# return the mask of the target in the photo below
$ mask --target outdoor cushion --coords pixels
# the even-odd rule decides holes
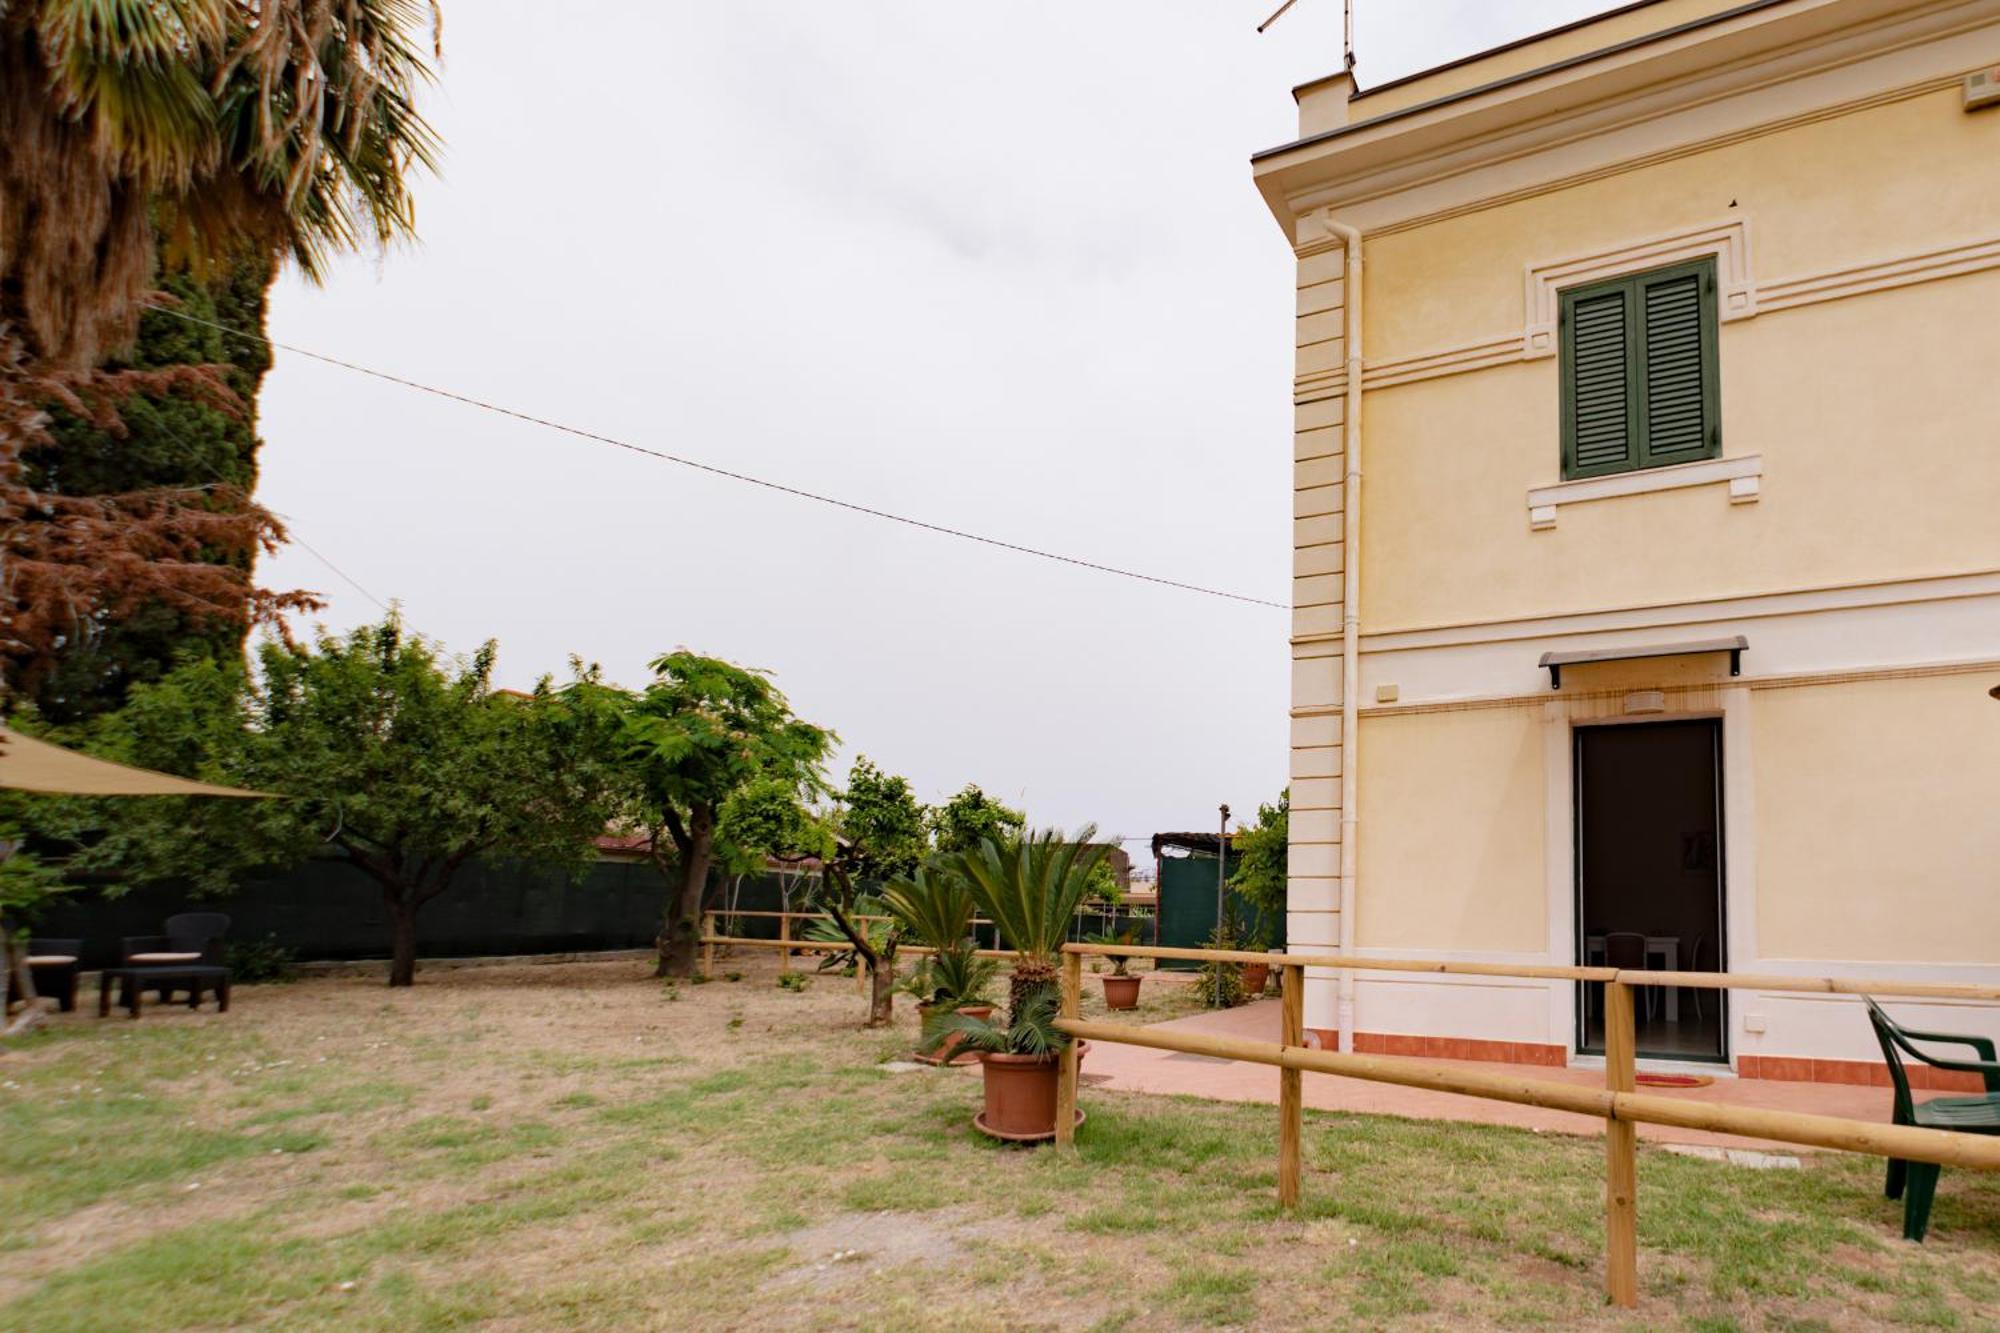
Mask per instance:
[[[132,954],[126,962],[133,965],[149,965],[197,962],[201,957],[200,952],[148,952]]]
[[[31,966],[64,966],[76,963],[79,959],[72,955],[31,955],[27,956],[27,963]]]

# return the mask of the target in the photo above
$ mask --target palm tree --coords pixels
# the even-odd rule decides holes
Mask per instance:
[[[0,324],[24,342],[27,361],[81,369],[128,340],[151,286],[157,243],[196,262],[251,250],[289,255],[309,278],[319,278],[330,256],[371,241],[383,245],[412,231],[411,173],[435,165],[437,137],[413,106],[413,93],[432,77],[421,36],[435,54],[440,13],[428,0],[0,0]]]
[[[1016,954],[1010,986],[1009,1027],[1017,1026],[1044,1008],[1055,991],[1059,977],[1058,960],[1076,912],[1091,892],[1091,872],[1106,853],[1103,847],[1090,845],[1096,829],[1087,826],[1071,838],[1054,829],[1019,834],[1000,841],[984,840],[977,849],[951,858],[951,870],[963,881],[977,908],[996,924],[1005,946]]]
[[[317,604],[308,594],[270,594],[251,585],[250,563],[285,537],[278,520],[235,485],[159,487],[109,495],[66,495],[34,483],[26,459],[56,447],[47,408],[54,403],[114,436],[124,428],[116,406],[132,394],[194,393],[241,412],[215,367],[101,371],[97,366],[132,339],[160,254],[206,269],[247,255],[288,256],[314,281],[336,253],[409,235],[414,222],[409,182],[418,168],[433,169],[439,142],[412,99],[431,76],[423,38],[435,56],[440,17],[434,0],[0,0],[0,627],[0,710],[16,685],[6,667],[45,659],[101,622],[158,602],[189,620],[246,623]]]

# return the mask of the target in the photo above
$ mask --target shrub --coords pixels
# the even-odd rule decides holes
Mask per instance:
[[[226,947],[225,962],[235,983],[281,983],[296,980],[296,951],[279,943],[273,933],[260,940],[231,941]]]

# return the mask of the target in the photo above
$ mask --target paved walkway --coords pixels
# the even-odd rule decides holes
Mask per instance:
[[[1083,1065],[1084,1085],[1124,1091],[1190,1095],[1228,1101],[1277,1102],[1279,1072],[1275,1067],[1105,1042],[1092,1042]],[[1581,1114],[1309,1072],[1303,1079],[1304,1102],[1310,1108],[1504,1125],[1549,1132],[1602,1134],[1604,1120]],[[1887,1122],[1892,1111],[1889,1088],[1738,1079],[1724,1071],[1708,1086],[1693,1089],[1642,1087],[1644,1092],[1696,1100]],[[1164,1029],[1276,1043],[1280,1033],[1279,1002],[1267,1000],[1234,1009],[1199,1014],[1155,1025]],[[1662,1143],[1804,1151],[1811,1149],[1676,1127],[1640,1124],[1640,1137]],[[1443,1064],[1602,1088],[1604,1075],[1600,1069],[1557,1068],[1472,1061],[1435,1061]]]

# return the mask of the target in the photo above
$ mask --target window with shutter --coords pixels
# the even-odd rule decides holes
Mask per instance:
[[[1560,296],[1563,478],[1572,479],[1716,457],[1720,450],[1714,261],[1704,260],[1564,291]]]

